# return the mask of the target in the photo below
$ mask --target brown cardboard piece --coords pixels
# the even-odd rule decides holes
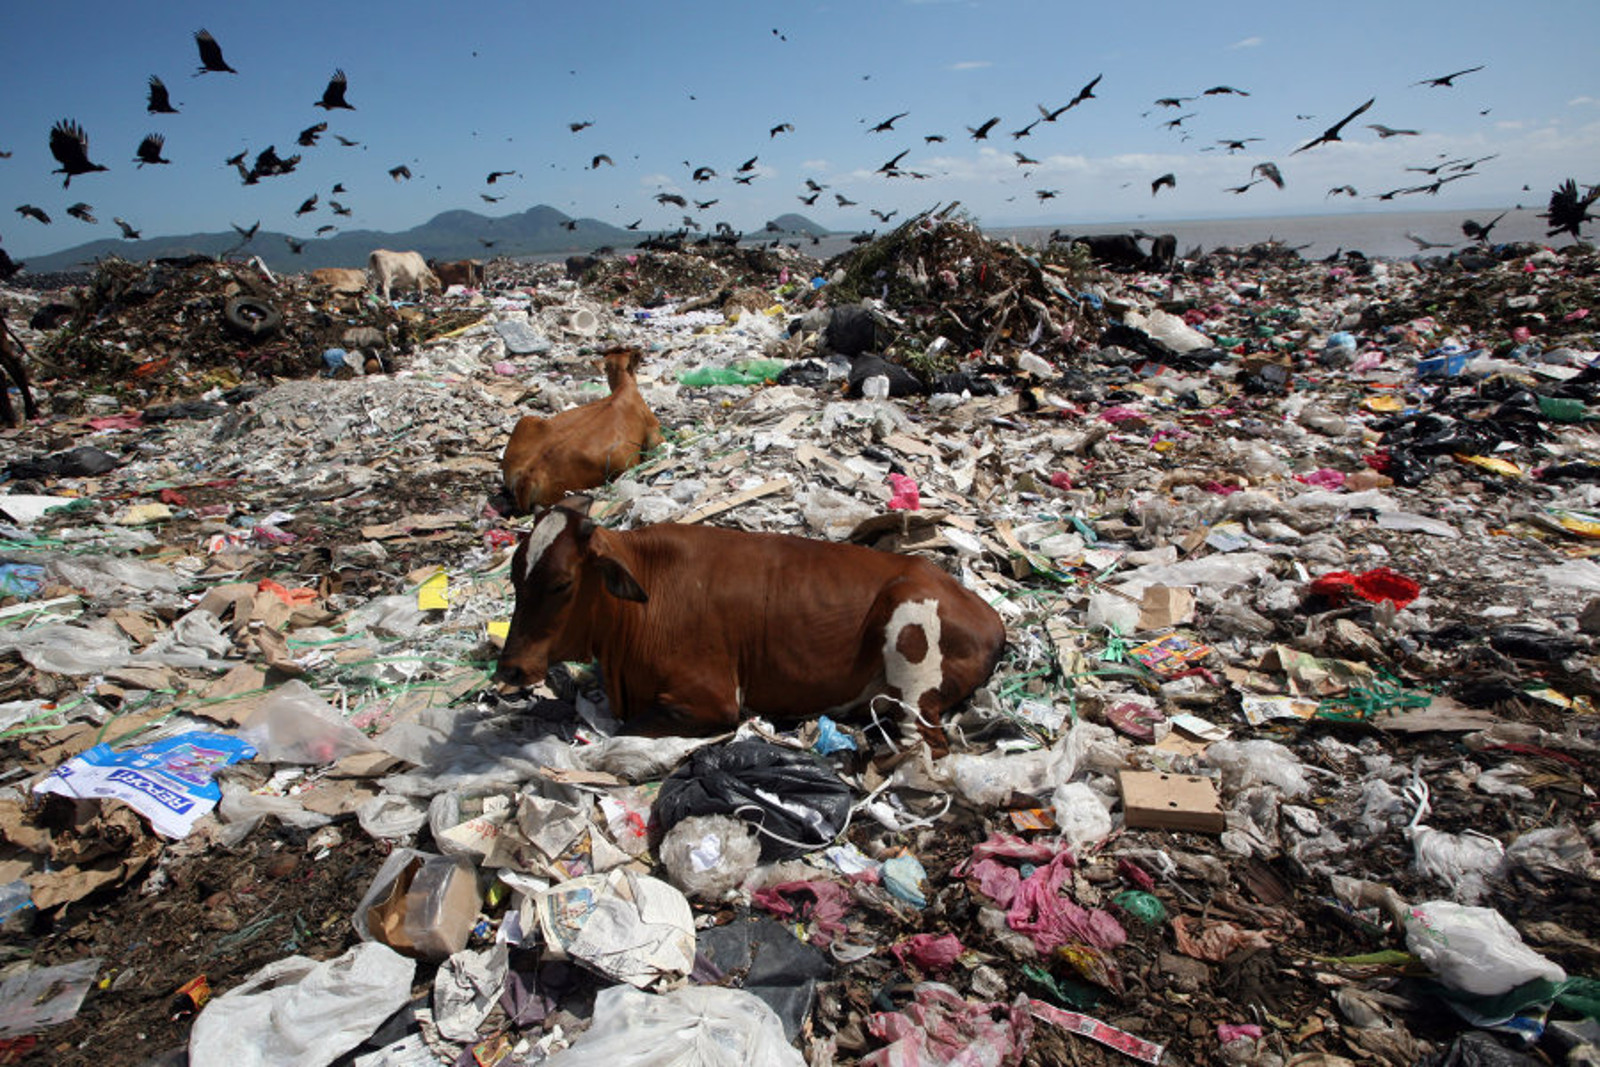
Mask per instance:
[[[1126,826],[1131,829],[1138,828],[1177,830],[1220,834],[1225,828],[1225,819],[1215,781],[1209,778],[1171,773],[1124,770],[1120,772]]]
[[[1190,588],[1153,585],[1144,590],[1138,627],[1140,631],[1154,631],[1168,629],[1192,622],[1195,610],[1195,592]]]

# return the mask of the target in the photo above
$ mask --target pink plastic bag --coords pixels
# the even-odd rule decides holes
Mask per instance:
[[[920,510],[920,493],[916,481],[908,476],[892,473],[888,475],[894,494],[888,504],[889,510]]]

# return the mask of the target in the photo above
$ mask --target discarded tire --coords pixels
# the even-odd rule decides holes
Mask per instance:
[[[282,323],[282,315],[270,302],[252,297],[235,297],[226,304],[224,312],[224,322],[231,329],[248,337],[262,337],[276,331]]]

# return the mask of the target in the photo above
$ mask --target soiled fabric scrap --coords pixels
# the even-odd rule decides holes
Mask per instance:
[[[1110,913],[1097,909],[1085,909],[1061,894],[1061,887],[1073,862],[1070,853],[1062,852],[1024,878],[1017,870],[988,858],[975,865],[972,872],[983,892],[1007,911],[1008,927],[1031,936],[1040,955],[1046,955],[1062,945],[1077,942],[1102,951],[1114,950],[1126,941],[1126,931]]]
[[[861,1059],[862,1067],[1016,1067],[1021,1064],[1031,1039],[1034,1024],[1024,995],[1011,1005],[967,1001],[948,985],[923,982],[915,987],[915,1000],[900,1013],[876,1013],[869,1022],[871,1033],[890,1044]]]
[[[753,894],[752,902],[782,919],[808,920],[812,923],[811,941],[819,947],[825,947],[836,937],[846,932],[842,920],[849,908],[851,898],[845,887],[835,882],[817,880],[786,882],[764,888]]]
[[[1172,925],[1178,950],[1194,958],[1219,963],[1241,948],[1270,948],[1270,941],[1264,932],[1244,930],[1226,922],[1218,922],[1207,925],[1204,929],[1192,932],[1189,928],[1192,922],[1191,917],[1179,915],[1173,919]]]
[[[909,962],[926,971],[941,971],[949,969],[965,949],[955,934],[937,936],[925,933],[916,935],[892,947],[891,951],[902,963]]]

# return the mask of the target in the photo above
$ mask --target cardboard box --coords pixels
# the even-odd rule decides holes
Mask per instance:
[[[1138,828],[1177,830],[1220,834],[1225,828],[1225,817],[1220,805],[1220,798],[1214,779],[1162,772],[1122,771],[1120,777],[1126,826],[1131,829]]]

